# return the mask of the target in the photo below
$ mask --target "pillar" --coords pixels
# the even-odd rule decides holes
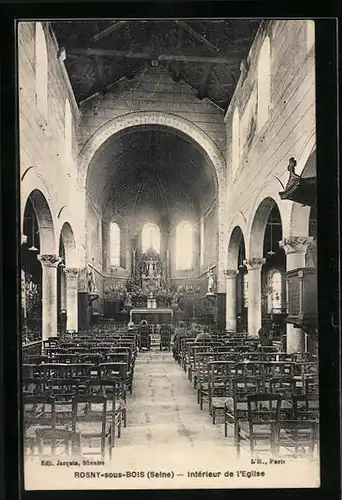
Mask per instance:
[[[60,294],[61,292],[61,310],[66,310],[67,308],[67,285],[66,278],[65,269],[61,271],[61,278],[60,283],[61,289]]]
[[[216,321],[217,329],[220,331],[224,331],[226,328],[226,293],[218,292],[216,294]]]
[[[247,267],[248,273],[248,331],[249,335],[257,335],[262,325],[261,306],[261,269],[266,260],[263,258],[251,258],[244,261],[244,265]]]
[[[226,280],[226,330],[229,331],[236,332],[237,328],[236,319],[236,280],[238,272],[237,270],[225,270],[224,273]]]
[[[102,224],[102,250],[103,248],[102,255],[102,268],[104,273],[106,274],[110,268],[110,263],[109,259],[110,253],[110,223],[107,221],[103,221]]]
[[[60,262],[60,258],[56,255],[52,254],[46,254],[44,255],[38,255],[37,259],[41,262],[42,268],[42,337],[44,341],[46,338],[57,336],[57,267]]]
[[[299,268],[305,267],[305,257],[308,247],[314,242],[312,237],[293,236],[286,238],[279,242],[279,246],[285,251],[286,257],[286,270],[288,271]],[[305,333],[301,328],[294,327],[295,325],[288,323],[286,327],[286,335],[287,353],[304,352],[306,348]]]
[[[78,268],[65,268],[66,282],[66,305],[67,313],[67,330],[78,331],[78,272],[79,272]]]

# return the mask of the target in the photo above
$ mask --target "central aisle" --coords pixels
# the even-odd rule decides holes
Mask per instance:
[[[140,446],[154,449],[156,445],[176,445],[180,452],[185,449],[193,451],[194,447],[201,445],[228,445],[231,439],[224,437],[223,424],[213,426],[206,404],[201,412],[197,401],[196,392],[183,370],[173,359],[172,353],[165,351],[153,350],[149,352],[140,352],[136,361],[134,377],[133,395],[129,396],[127,401],[128,417],[128,428],[124,430],[118,445],[121,448],[125,446]]]

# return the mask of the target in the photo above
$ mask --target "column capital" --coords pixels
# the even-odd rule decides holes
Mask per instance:
[[[58,256],[54,254],[40,254],[42,255],[38,255],[37,258],[41,263],[43,267],[52,267],[57,268],[58,264],[61,262],[61,258]]]
[[[315,244],[313,237],[305,236],[291,236],[280,241],[279,242],[279,247],[283,249],[285,254],[289,254],[296,253],[294,254],[306,253],[307,249],[311,246]]]
[[[79,272],[79,268],[73,267],[67,267],[69,268],[65,268],[64,271],[68,279],[69,278],[78,278]]]
[[[226,269],[227,270],[223,270],[223,273],[226,278],[227,279],[231,279],[236,277],[238,273],[238,270]]]
[[[251,258],[243,261],[243,263],[247,268],[248,271],[259,270],[260,270],[262,266],[266,261],[266,259],[264,258]]]
[[[27,243],[27,239],[28,239],[27,235],[23,234],[21,234],[21,245],[25,244]]]

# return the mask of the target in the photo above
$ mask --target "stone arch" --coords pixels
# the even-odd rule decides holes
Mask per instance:
[[[71,205],[64,205],[58,210],[57,217],[59,232],[60,235],[65,224],[70,226],[72,231],[75,244],[77,251],[78,260],[80,260],[80,255],[79,257],[81,247],[80,238],[80,234],[82,234],[82,229],[80,225],[80,222],[78,218],[78,212],[72,209]]]
[[[38,225],[40,248],[40,254],[56,254],[56,248],[55,225],[53,220],[52,211],[51,211],[47,200],[43,192],[38,189],[33,189],[26,198],[23,204],[23,210],[24,212],[28,201],[30,201],[34,210]],[[22,225],[23,221],[24,217],[22,217]]]
[[[37,190],[41,192],[45,199],[50,209],[51,216],[53,220],[53,225],[54,229],[58,226],[55,217],[55,213],[53,200],[50,191],[48,184],[39,172],[36,166],[30,166],[26,168],[21,177],[20,195],[21,201],[21,230],[23,230],[24,210],[25,212],[26,203],[32,191]]]
[[[165,127],[169,127],[186,135],[209,157],[215,169],[219,185],[223,185],[225,180],[226,162],[221,150],[207,134],[195,124],[188,120],[171,113],[167,113],[155,111],[153,112],[135,112],[126,114],[114,119],[110,120],[96,130],[96,131],[88,140],[80,151],[78,164],[79,172],[79,184],[81,188],[85,187],[88,167],[92,159],[96,152],[106,140],[117,133],[129,128],[141,125],[160,125]]]
[[[279,210],[282,224],[282,228],[283,238],[290,236],[290,222],[291,210],[293,202],[285,200],[281,200],[279,192],[283,190],[283,186],[278,179],[274,178],[264,184],[254,198],[254,203],[249,212],[246,231],[246,258],[255,257],[262,257],[262,240],[259,245],[260,255],[253,255],[250,253],[251,247],[251,239],[254,221],[256,222],[255,217],[262,202],[267,198],[271,198],[272,202],[265,216],[265,227],[261,228],[262,234],[263,236],[266,225],[268,216],[275,202]],[[256,237],[255,233],[253,237],[254,239]],[[262,214],[259,211],[259,216]],[[254,246],[253,250],[255,250]]]
[[[279,205],[273,197],[267,196],[258,204],[257,208],[253,211],[253,215],[249,229],[247,245],[246,250],[249,258],[263,258],[263,253],[264,237],[267,223],[270,213],[275,204],[277,206],[279,211],[282,224],[284,228],[282,213]]]
[[[77,250],[76,243],[73,230],[69,222],[64,222],[60,232],[60,236],[63,240],[64,247],[65,251],[65,264],[67,268],[74,267],[78,267]]]
[[[244,234],[240,226],[236,225],[233,229],[230,235],[227,252],[227,269],[232,270],[237,270],[238,266],[238,262],[239,248],[242,240],[245,245],[245,239]]]

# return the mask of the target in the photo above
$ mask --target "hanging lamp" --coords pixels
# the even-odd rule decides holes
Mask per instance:
[[[38,248],[35,245],[35,219],[34,200],[34,194],[32,197],[32,236],[32,246],[27,250],[34,252],[38,252]]]
[[[244,266],[243,262],[242,251],[240,251],[241,249],[241,245],[240,248],[239,252],[238,256],[239,254],[239,259],[238,268],[240,271],[241,272],[243,270]]]
[[[271,256],[275,255],[275,252],[273,250],[273,234],[272,227],[273,225],[271,220],[269,221],[270,231],[270,249],[267,253],[267,255],[271,257]]]

